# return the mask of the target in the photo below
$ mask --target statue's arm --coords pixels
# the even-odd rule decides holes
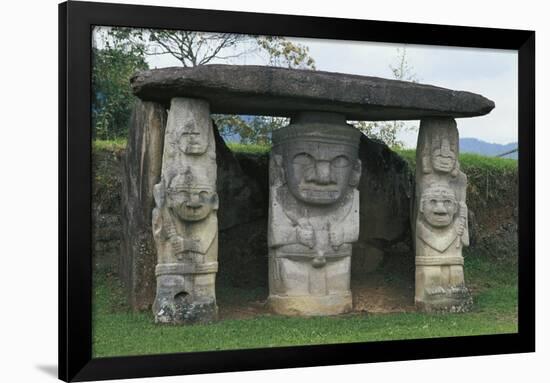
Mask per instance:
[[[212,212],[206,219],[205,226],[200,228],[196,237],[194,236],[186,241],[186,247],[184,251],[192,251],[197,252],[202,254],[206,254],[212,245],[217,235],[218,229],[217,216]]]
[[[283,210],[281,202],[278,197],[278,192],[277,187],[271,187],[270,192],[270,204],[268,224],[268,247],[278,247],[284,245],[291,244],[299,242],[298,237],[297,223],[293,223]]]
[[[461,240],[464,246],[469,246],[469,237],[468,216],[468,210],[467,206],[465,202],[460,202],[460,209],[459,220],[461,220],[462,230],[461,236]]]
[[[329,236],[332,247],[336,250],[344,243],[352,243],[357,241],[359,236],[359,192],[356,190],[353,191],[353,198],[349,206],[348,213],[336,224],[329,225]]]
[[[284,245],[298,243],[298,227],[293,225],[291,221],[287,219],[285,220],[279,220],[275,219],[270,221],[268,233],[268,243],[269,247],[276,247]]]

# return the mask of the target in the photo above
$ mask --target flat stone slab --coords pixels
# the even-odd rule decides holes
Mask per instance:
[[[212,113],[251,115],[292,116],[299,111],[324,111],[344,114],[348,120],[416,120],[426,117],[446,116],[451,117],[473,117],[487,114],[495,107],[494,102],[480,95],[464,91],[457,91],[429,85],[388,79],[330,72],[259,66],[221,65],[207,65],[189,68],[173,67],[138,72],[131,80],[133,91],[142,100],[159,102],[168,106],[172,97],[191,97],[209,100]]]

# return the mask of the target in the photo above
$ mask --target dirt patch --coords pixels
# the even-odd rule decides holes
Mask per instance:
[[[383,313],[414,312],[414,257],[402,255],[398,256],[394,255],[386,258],[381,266],[377,271],[360,275],[354,275],[351,282],[351,286],[353,297],[353,313]],[[220,320],[237,319],[249,319],[261,315],[272,315],[266,303],[268,293],[267,287],[251,289],[250,288],[234,287],[226,290],[223,285],[219,286],[218,303]]]
[[[223,302],[218,301],[219,312],[219,316],[220,320],[239,319],[250,319],[260,315],[269,315],[272,313],[268,310],[265,299],[264,301],[251,301],[243,302],[239,304],[234,302],[229,304],[225,304],[225,306]]]
[[[367,275],[364,281],[355,282],[352,287],[354,311],[357,312],[380,313],[385,313],[408,312],[415,311],[414,300],[414,285],[409,284],[402,280],[396,281],[388,281],[387,276],[379,273]]]

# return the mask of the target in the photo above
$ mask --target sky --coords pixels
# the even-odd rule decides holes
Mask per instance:
[[[471,137],[494,143],[505,144],[517,141],[518,120],[517,99],[518,68],[516,51],[474,48],[395,44],[371,42],[317,39],[287,38],[292,41],[309,47],[309,53],[315,60],[317,70],[390,78],[393,78],[390,65],[398,65],[398,49],[405,48],[407,60],[419,83],[429,84],[456,90],[462,90],[480,94],[494,101],[496,106],[490,114],[480,117],[456,119],[461,138]],[[149,56],[148,61],[151,68],[180,65],[178,61],[169,55]],[[266,58],[253,54],[222,62],[234,64],[266,65]],[[415,148],[417,134],[414,129],[399,134],[398,138],[408,147]],[[418,127],[419,121],[410,121],[406,124],[411,127]]]

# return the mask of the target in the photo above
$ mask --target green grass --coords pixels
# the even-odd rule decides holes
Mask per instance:
[[[482,169],[490,171],[504,172],[517,171],[518,160],[486,156],[469,153],[462,153],[459,157],[461,168],[466,171],[469,169]],[[408,162],[412,169],[415,169],[416,157],[416,149],[397,149],[396,152]]]
[[[469,153],[460,154],[460,163],[462,168],[467,170],[469,168],[484,169],[491,171],[517,171],[517,160],[502,158],[485,156]],[[234,152],[257,154],[263,154],[268,153],[271,149],[271,145],[245,144],[230,142],[226,145]],[[94,150],[104,150],[117,151],[126,149],[127,141],[125,138],[118,138],[113,140],[94,140],[92,146]],[[416,149],[394,149],[398,154],[406,160],[413,169],[415,168],[416,157]]]
[[[297,318],[272,315],[261,315],[250,319],[226,320],[207,325],[177,326],[154,325],[151,313],[133,313],[126,308],[120,284],[116,278],[102,274],[95,275],[93,310],[93,357],[165,353],[303,345],[458,336],[517,332],[517,269],[514,263],[506,260],[498,262],[472,255],[465,258],[467,283],[474,292],[474,307],[471,312],[463,314],[432,314],[416,313],[376,314],[354,314],[332,317]],[[246,294],[251,292],[240,291]]]
[[[128,141],[124,138],[119,138],[111,140],[92,140],[92,149],[95,151],[120,151],[125,149]]]
[[[267,153],[271,150],[271,146],[269,145],[248,144],[244,144],[238,143],[231,142],[227,143],[227,145],[233,152],[237,152],[255,154],[263,154]]]

